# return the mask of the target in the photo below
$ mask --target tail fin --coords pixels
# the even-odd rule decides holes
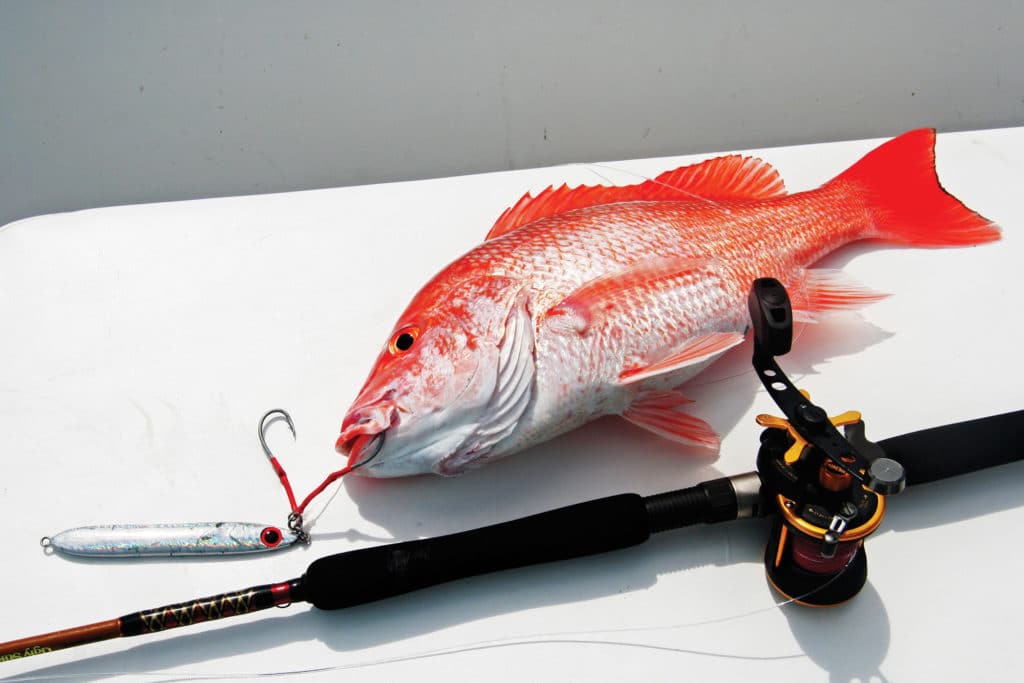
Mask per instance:
[[[873,215],[877,233],[871,236],[891,241],[918,246],[940,246],[969,245],[998,240],[1001,232],[992,222],[967,207],[941,187],[935,171],[934,160],[935,130],[918,128],[880,145],[828,184],[847,183],[856,186],[866,200]]]

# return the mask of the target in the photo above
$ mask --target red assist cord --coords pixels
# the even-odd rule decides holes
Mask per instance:
[[[344,467],[327,475],[324,480],[305,497],[302,502],[298,503],[286,471],[267,446],[265,435],[267,426],[275,419],[281,419],[285,421],[294,437],[296,433],[291,416],[282,409],[273,409],[263,415],[259,423],[259,438],[261,446],[274,471],[277,475],[287,496],[291,512],[288,518],[289,529],[296,534],[301,542],[309,542],[309,537],[303,528],[302,516],[309,504],[330,485],[353,470],[365,465],[377,455],[380,442],[378,436],[359,436],[352,448],[349,463]],[[360,460],[360,454],[369,447],[374,449],[370,456]]]
[[[293,489],[286,472],[275,456],[270,455],[269,459],[270,463],[278,477],[287,495],[292,514],[301,516],[311,501],[323,492],[329,485],[350,472],[357,466],[350,465],[331,473],[314,489],[302,500],[301,504],[297,504]]]

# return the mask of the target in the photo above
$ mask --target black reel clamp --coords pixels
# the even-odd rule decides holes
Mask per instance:
[[[778,509],[764,559],[769,581],[783,595],[806,605],[825,606],[840,604],[855,596],[866,582],[867,567],[863,541],[879,527],[885,512],[885,496],[902,492],[907,480],[902,464],[885,457],[882,448],[866,439],[860,412],[848,411],[832,418],[810,400],[810,396],[793,385],[774,359],[789,352],[792,341],[792,310],[786,289],[775,279],[765,278],[754,281],[748,301],[755,338],[753,365],[761,381],[786,417],[759,415],[756,422],[764,428],[756,467],[762,482],[762,499]]]

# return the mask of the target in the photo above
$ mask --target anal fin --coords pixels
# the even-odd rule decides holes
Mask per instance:
[[[886,299],[888,294],[872,290],[856,282],[840,270],[830,269],[801,269],[786,283],[790,296],[795,320],[801,322],[815,322],[817,313],[835,310],[848,310]]]
[[[694,416],[677,410],[682,406],[693,402],[676,391],[651,391],[641,392],[633,402],[622,412],[622,417],[635,425],[669,440],[717,451],[720,443],[719,436],[708,423]]]

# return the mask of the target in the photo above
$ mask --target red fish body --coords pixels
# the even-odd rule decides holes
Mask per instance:
[[[676,389],[733,346],[742,342],[747,325],[746,296],[755,277],[775,277],[787,286],[799,315],[878,300],[882,296],[845,283],[835,273],[807,268],[829,252],[858,239],[878,239],[922,246],[969,245],[998,239],[998,229],[940,188],[934,170],[934,131],[918,129],[888,142],[820,189],[786,195],[776,171],[760,160],[732,155],[669,172],[651,181],[628,187],[549,188],[535,198],[528,195],[499,218],[486,241],[444,269],[420,291],[398,321],[388,343],[342,425],[338,448],[352,463],[368,463],[355,471],[370,476],[399,476],[432,472],[449,475],[536,444],[606,414],[619,414],[635,424],[672,439],[715,449],[719,440],[711,426],[679,409],[689,401]]]

